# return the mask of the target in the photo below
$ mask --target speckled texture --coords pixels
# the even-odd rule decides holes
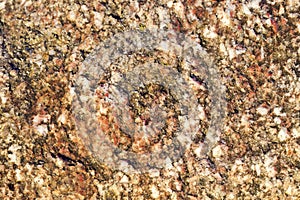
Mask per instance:
[[[277,1],[255,0],[240,3],[236,1],[163,1],[88,1],[80,4],[76,1],[1,1],[0,6],[0,103],[0,199],[7,199],[300,199],[300,87],[299,46],[300,38],[299,1]],[[198,38],[199,42],[212,57],[222,77],[222,83],[226,86],[227,114],[220,140],[206,159],[200,159],[193,148],[187,150],[179,162],[170,164],[166,169],[151,171],[145,174],[133,175],[111,169],[91,156],[76,133],[74,121],[71,116],[71,93],[70,86],[81,64],[89,53],[104,40],[118,32],[139,28],[163,28],[172,29]]]

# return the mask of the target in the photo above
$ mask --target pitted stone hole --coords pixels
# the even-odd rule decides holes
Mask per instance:
[[[178,117],[180,113],[176,100],[168,89],[162,85],[151,83],[140,87],[130,93],[128,99],[122,102],[128,109],[119,109],[114,111],[113,106],[111,113],[115,119],[109,121],[109,117],[108,113],[99,113],[100,124],[105,124],[106,119],[111,124],[115,123],[116,125],[111,127],[111,131],[107,131],[108,126],[101,126],[102,131],[106,132],[107,134],[117,147],[121,148],[124,150],[131,151],[137,153],[148,153],[164,145],[167,145],[168,140],[171,140],[175,132],[178,131],[179,123]],[[98,95],[99,101],[104,100],[100,106],[103,106],[107,95],[102,96],[105,99],[100,99],[102,95]],[[118,132],[112,128],[119,128]],[[101,92],[98,89],[98,94]],[[118,94],[118,91],[114,92]],[[108,94],[106,91],[104,94]],[[106,114],[106,118],[103,114]]]

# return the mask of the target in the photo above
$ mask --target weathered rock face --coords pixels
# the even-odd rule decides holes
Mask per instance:
[[[300,89],[299,44],[300,40],[299,1],[250,1],[242,3],[235,1],[107,1],[72,2],[44,0],[40,1],[4,1],[0,3],[0,193],[1,199],[127,199],[197,199],[212,198],[244,199],[299,198],[300,166]],[[168,30],[185,35],[207,52],[206,61],[219,76],[219,84],[225,87],[211,87],[207,83],[214,78],[201,71],[190,73],[191,63],[185,64],[175,52],[168,52],[163,48],[147,52],[147,48],[136,52],[128,52],[102,71],[96,71],[90,74],[105,75],[95,83],[98,100],[96,116],[101,130],[108,132],[102,137],[124,151],[143,154],[170,145],[184,128],[184,116],[192,116],[196,121],[197,131],[189,137],[190,141],[175,159],[166,159],[163,166],[149,167],[146,172],[134,174],[127,170],[130,166],[137,167],[136,163],[120,162],[117,168],[102,160],[85,143],[92,136],[84,133],[96,133],[91,131],[79,132],[73,102],[78,92],[78,76],[92,54],[117,33],[123,33],[131,30],[139,31],[154,30]],[[121,89],[133,84],[140,79],[142,85],[130,91],[127,103],[122,107]],[[221,130],[209,137],[209,127],[218,121],[213,118],[223,111],[227,113],[214,130]],[[224,106],[214,110],[214,95],[224,91]],[[106,107],[101,98],[107,92],[115,95],[111,104]],[[149,140],[133,138],[133,132],[149,133]],[[112,118],[100,116],[110,112],[110,105],[114,105],[112,115],[120,125],[112,122]],[[157,72],[161,84],[146,82],[154,79]],[[202,148],[206,141],[213,141],[206,152]],[[127,130],[130,134],[118,134],[117,129]],[[115,86],[115,90],[106,90],[106,85]],[[95,124],[85,124],[91,130]],[[185,133],[194,130],[189,125]],[[130,79],[123,80],[127,72]],[[135,69],[129,73],[124,68]],[[177,95],[181,91],[189,95]],[[103,156],[109,153],[102,150]],[[181,78],[185,81],[177,84]],[[189,109],[183,109],[187,103]],[[167,87],[174,82],[174,87]],[[149,78],[141,79],[142,75]]]

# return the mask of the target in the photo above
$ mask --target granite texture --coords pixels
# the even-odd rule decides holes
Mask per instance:
[[[121,1],[117,0],[83,1],[13,1],[5,0],[0,2],[0,173],[0,199],[248,199],[300,199],[300,69],[299,65],[300,49],[300,2],[291,0],[274,2],[263,0],[241,1],[169,1],[165,0],[151,1]],[[195,140],[193,146],[187,150],[178,162],[170,163],[166,168],[141,174],[132,174],[113,169],[100,162],[90,153],[76,133],[75,124],[72,114],[72,84],[83,61],[99,44],[116,33],[132,29],[156,29],[154,28],[174,30],[194,37],[213,59],[214,65],[218,68],[222,83],[226,88],[226,115],[219,141],[204,159],[194,147],[200,142]]]

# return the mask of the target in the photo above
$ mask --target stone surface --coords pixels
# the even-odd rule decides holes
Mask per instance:
[[[300,30],[299,1],[278,1],[274,2],[261,0],[245,1],[202,1],[198,0],[180,1],[111,1],[52,1],[48,0],[30,1],[4,1],[0,3],[0,172],[0,199],[174,199],[300,199],[300,79],[299,54]],[[199,158],[200,135],[179,161],[169,164],[167,168],[143,174],[129,174],[111,169],[93,157],[75,131],[75,123],[72,117],[71,100],[74,93],[71,88],[75,76],[85,58],[102,42],[116,33],[132,29],[146,29],[161,28],[176,30],[195,38],[213,59],[222,77],[222,84],[226,86],[227,113],[218,144],[206,158]]]

